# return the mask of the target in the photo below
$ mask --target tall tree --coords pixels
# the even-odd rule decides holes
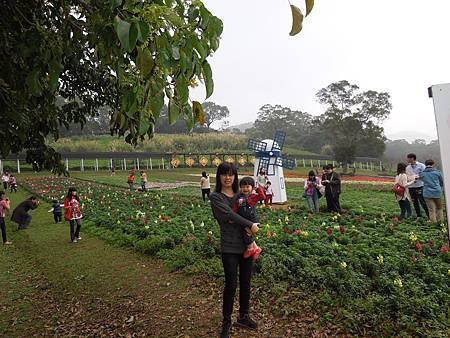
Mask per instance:
[[[322,130],[326,134],[332,148],[336,160],[347,164],[352,162],[357,154],[361,154],[361,151],[366,151],[365,155],[380,156],[384,153],[384,142],[386,139],[381,124],[389,115],[392,108],[389,94],[384,92],[378,92],[371,90],[364,92],[359,92],[359,87],[344,80],[339,82],[333,83],[327,87],[320,90],[316,95],[319,102],[327,106],[326,112],[319,118],[322,122]]]
[[[169,102],[169,122],[174,123],[180,118],[184,118],[189,129],[198,121],[204,120],[200,103],[189,104],[189,87],[198,79],[202,79],[206,88],[206,98],[213,93],[212,71],[207,58],[218,48],[223,23],[208,11],[200,0],[179,1],[169,0],[135,1],[112,0],[108,1],[84,0],[28,1],[0,0],[2,11],[0,18],[0,107],[0,139],[9,141],[0,143],[0,151],[2,156],[27,150],[27,161],[37,164],[38,168],[53,166],[60,161],[58,154],[46,145],[46,137],[50,135],[57,140],[59,125],[67,126],[71,123],[84,124],[88,116],[94,116],[100,106],[109,106],[113,111],[111,122],[112,132],[125,137],[126,141],[135,144],[141,139],[152,136],[155,124],[165,100]],[[60,107],[54,104],[58,95],[64,97],[66,104]]]
[[[221,122],[225,126],[227,123],[226,119],[229,117],[230,113],[228,107],[219,105],[213,102],[211,102],[207,101],[202,104],[204,113],[204,123],[210,131],[211,125],[216,122]]]
[[[304,138],[308,133],[309,128],[313,120],[312,116],[306,113],[292,109],[288,107],[284,107],[280,105],[274,105],[266,104],[260,108],[253,128],[247,130],[246,132],[253,137],[262,138],[271,138],[278,129],[286,132],[287,136],[286,142],[298,146],[303,145]]]

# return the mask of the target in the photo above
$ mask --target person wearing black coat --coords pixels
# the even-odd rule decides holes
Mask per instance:
[[[14,222],[18,224],[18,229],[26,229],[29,225],[31,221],[32,217],[28,213],[29,210],[32,210],[37,208],[40,202],[39,201],[36,196],[31,196],[31,197],[24,201],[19,204],[14,210],[10,219]]]
[[[324,176],[325,180],[322,180],[322,183],[325,187],[325,195],[327,203],[327,212],[334,212],[341,213],[342,211],[339,199],[341,191],[341,179],[339,174],[333,170],[333,166],[327,165]]]

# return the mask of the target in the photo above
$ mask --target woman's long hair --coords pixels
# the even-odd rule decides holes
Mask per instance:
[[[310,172],[309,170],[308,177],[308,181],[315,182],[316,180],[316,176],[314,171],[312,169]]]
[[[70,200],[71,200],[72,196],[72,193],[77,191],[78,190],[74,187],[69,187],[69,188],[66,198]],[[79,199],[78,195],[75,195],[75,197],[77,200],[78,202],[79,200]]]
[[[406,171],[406,164],[402,163],[398,163],[397,168],[397,174],[405,173]]]
[[[218,166],[216,176],[216,182],[215,191],[217,192],[221,192],[222,190],[222,186],[220,178],[221,175],[225,175],[226,174],[232,176],[234,176],[234,180],[232,185],[232,189],[234,193],[237,193],[239,189],[239,184],[237,168],[232,164],[225,162],[223,162]]]

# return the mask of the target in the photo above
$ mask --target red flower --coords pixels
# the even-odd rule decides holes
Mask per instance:
[[[327,232],[327,235],[330,236],[333,234],[333,229],[329,227],[326,232]]]
[[[420,242],[416,242],[415,247],[417,251],[421,251],[423,250],[423,246]]]
[[[399,217],[396,216],[392,218],[392,222],[394,223],[398,223],[399,221]]]
[[[340,226],[339,229],[340,233],[343,234],[347,231],[346,230],[344,226]]]
[[[448,253],[450,250],[448,246],[443,246],[440,248],[440,252],[446,254],[444,253]]]
[[[434,245],[433,241],[430,239],[428,242],[430,248],[432,248]]]

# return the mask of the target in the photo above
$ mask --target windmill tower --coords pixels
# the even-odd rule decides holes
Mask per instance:
[[[295,168],[296,164],[294,158],[282,155],[282,149],[285,141],[286,133],[282,131],[276,131],[275,135],[273,139],[266,139],[262,141],[251,139],[248,142],[248,148],[255,151],[255,157],[256,159],[254,169],[254,176],[257,177],[261,169],[264,169],[270,181],[274,193],[273,202],[276,203],[283,203],[287,201],[286,186],[283,172],[283,168],[291,169]]]

